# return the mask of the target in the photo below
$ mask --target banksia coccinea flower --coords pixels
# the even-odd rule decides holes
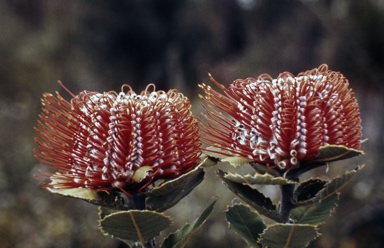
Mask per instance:
[[[246,158],[250,161],[264,164],[285,171],[316,159],[320,147],[326,145],[342,145],[349,148],[360,149],[362,133],[360,114],[357,101],[349,85],[348,80],[340,73],[329,70],[327,66],[322,64],[319,68],[304,72],[295,76],[288,72],[281,73],[277,79],[273,79],[268,75],[264,74],[256,78],[248,78],[244,80],[236,80],[227,88],[217,82],[211,76],[211,80],[226,94],[222,95],[205,84],[199,85],[207,94],[203,98],[207,104],[205,117],[208,122],[202,124],[202,137],[210,145],[220,149],[211,150],[211,152],[229,156],[238,156]]]
[[[200,158],[200,137],[197,122],[190,110],[191,106],[189,100],[182,94],[175,90],[165,91],[155,91],[154,85],[149,85],[141,94],[137,94],[127,85],[123,85],[121,93],[111,92],[100,93],[84,91],[75,96],[68,102],[56,92],[56,96],[47,93],[43,95],[42,103],[43,109],[39,117],[38,125],[35,129],[39,137],[35,140],[38,147],[34,152],[40,163],[53,170],[53,172],[42,171],[43,177],[52,181],[43,183],[43,186],[54,189],[67,189],[85,187],[98,191],[119,189],[130,196],[130,192],[140,192],[157,179],[173,179],[193,169]],[[149,91],[152,86],[154,91]],[[129,89],[125,94],[124,89]]]

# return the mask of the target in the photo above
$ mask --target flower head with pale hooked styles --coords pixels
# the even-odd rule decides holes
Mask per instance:
[[[44,187],[55,189],[88,188],[98,191],[119,189],[125,193],[130,192],[140,192],[157,179],[173,179],[193,169],[198,161],[201,154],[198,124],[191,112],[190,100],[176,90],[165,91],[155,91],[155,87],[151,83],[141,94],[137,94],[127,85],[123,85],[122,92],[118,93],[113,91],[101,93],[84,91],[75,96],[68,102],[58,94],[54,95],[45,93],[42,99],[43,108],[36,129],[38,136],[35,140],[38,148],[33,151],[40,162],[54,172],[42,171],[42,176],[51,181],[43,183]],[[139,170],[141,175],[136,176]]]
[[[201,96],[207,104],[205,117],[208,123],[202,123],[202,136],[206,143],[219,149],[209,151],[223,155],[244,157],[250,161],[264,164],[283,171],[291,168],[295,168],[317,158],[320,146],[331,145],[340,145],[354,149],[359,149],[361,145],[362,130],[358,104],[354,94],[349,87],[349,82],[341,73],[329,70],[326,64],[295,76],[288,72],[282,73],[275,79],[265,73],[257,78],[237,79],[227,88],[220,84],[211,77],[214,84],[224,91],[225,95],[220,94],[209,86],[204,84],[199,86],[205,91],[206,96]]]

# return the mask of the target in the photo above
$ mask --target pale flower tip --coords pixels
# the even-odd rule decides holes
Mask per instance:
[[[43,92],[43,98],[40,99],[42,100],[46,99],[45,98],[53,96],[51,93],[49,93],[45,92],[44,94]]]

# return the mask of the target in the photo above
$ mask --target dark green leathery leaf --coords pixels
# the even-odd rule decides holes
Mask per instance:
[[[219,169],[218,174],[228,188],[239,197],[248,204],[256,210],[261,214],[265,215],[267,217],[277,221],[279,220],[279,214],[277,210],[275,205],[273,204],[271,199],[267,197],[256,189],[250,187],[241,183],[237,183],[225,178],[225,173]]]
[[[279,224],[274,224],[267,227],[264,232],[261,236],[259,243],[266,247],[272,247],[297,248],[306,247],[312,240],[316,239],[319,235],[318,231],[316,226],[305,224],[285,224],[277,223]]]
[[[308,200],[314,197],[318,192],[324,188],[324,185],[328,182],[323,180],[316,178],[317,179],[311,178],[299,184],[294,193],[293,197],[296,204],[300,204],[300,202],[303,202]]]
[[[334,178],[325,184],[323,189],[322,189],[313,197],[307,200],[303,201],[302,201],[298,204],[303,205],[305,205],[318,202],[323,200],[327,198],[340,191],[353,176],[365,166],[361,165],[354,169],[346,172],[346,173],[340,176]]]
[[[339,193],[335,193],[329,197],[317,203],[307,206],[303,206],[295,208],[291,211],[290,218],[296,223],[300,224],[304,224],[319,225],[325,222],[325,221],[333,212],[337,205],[339,197]]]
[[[198,185],[203,181],[205,173],[201,166],[200,166],[204,161],[193,170],[175,179],[166,182],[158,186],[151,189],[145,193],[148,196],[146,200],[146,205],[148,209],[156,210],[161,212],[173,206],[187,195]]]
[[[229,227],[247,241],[248,244],[252,247],[261,247],[257,242],[263,232],[265,228],[265,224],[262,218],[259,214],[248,207],[242,204],[238,204],[230,207],[225,211],[226,218],[230,225]]]
[[[120,211],[109,213],[102,209],[103,213],[99,215],[104,218],[99,220],[99,227],[103,233],[107,235],[111,235],[116,238],[126,241],[138,242],[144,243],[149,240],[159,235],[161,231],[171,226],[172,222],[170,217],[164,215],[164,214],[153,211],[145,210],[136,210]]]
[[[161,247],[164,248],[178,248],[185,247],[186,244],[190,238],[193,233],[205,222],[208,217],[212,212],[216,203],[215,199],[203,212],[200,216],[191,223],[190,224],[188,223],[185,225],[180,229],[175,232],[170,234],[164,241]]]

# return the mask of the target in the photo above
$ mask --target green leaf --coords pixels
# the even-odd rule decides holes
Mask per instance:
[[[294,193],[294,199],[299,205],[301,201],[306,201],[314,197],[318,192],[324,188],[324,186],[327,182],[323,180],[319,179],[310,179],[308,180],[303,182],[299,184]]]
[[[186,243],[187,243],[191,236],[205,221],[212,212],[214,208],[216,201],[215,199],[208,207],[207,207],[201,215],[201,216],[194,220],[191,224],[187,224],[182,227],[182,228],[171,234],[165,239],[161,247],[164,248],[174,248],[185,247]]]
[[[362,155],[365,153],[363,151],[350,148],[340,145],[328,145],[320,147],[319,151],[319,155],[315,162],[323,162],[325,163],[340,160],[351,158],[357,156]]]
[[[299,248],[308,246],[310,242],[318,237],[319,235],[317,228],[315,226],[303,224],[284,224],[278,223],[280,224],[275,224],[267,227],[267,228],[261,236],[261,239],[258,241],[264,246],[274,248],[282,247],[287,248]]]
[[[277,221],[279,220],[279,214],[275,206],[272,202],[270,198],[266,197],[256,189],[250,187],[241,183],[237,183],[225,178],[225,172],[219,170],[218,173],[219,176],[230,190],[261,214],[267,217]]]
[[[339,193],[336,193],[331,196],[320,202],[309,206],[304,206],[293,209],[291,212],[290,218],[294,220],[297,224],[304,224],[319,225],[325,222],[325,221],[333,212],[337,205],[339,197]]]
[[[120,210],[115,210],[110,208],[104,207],[99,207],[98,216],[99,214],[99,219],[101,220],[105,218],[107,216],[114,213],[120,212]],[[133,248],[138,247],[142,247],[141,243],[139,241],[135,241],[131,240],[119,239],[121,240],[125,243],[130,247]],[[100,226],[99,227],[101,230]],[[105,235],[107,235],[106,233]]]
[[[257,213],[252,210],[248,207],[240,204],[241,205],[234,205],[228,208],[226,212],[225,211],[227,221],[230,223],[230,228],[234,230],[238,234],[247,241],[248,244],[253,247],[261,247],[257,242],[263,232],[265,228],[264,222],[261,216]]]
[[[74,198],[83,200],[96,205],[109,207],[119,209],[126,209],[130,207],[131,202],[125,194],[115,191],[105,191],[97,192],[89,188],[69,188],[67,189],[51,187],[47,187],[47,190],[53,193],[58,194],[62,196]],[[52,184],[59,184],[64,182],[60,178],[61,173],[56,173],[50,177]]]
[[[298,182],[282,177],[276,177],[266,173],[267,174],[262,174],[256,173],[253,175],[249,174],[245,175],[241,175],[237,173],[233,174],[234,173],[227,172],[224,177],[227,179],[237,183],[239,183],[251,185],[259,184],[268,185],[276,185],[291,184],[295,184]]]
[[[145,193],[149,196],[146,200],[146,204],[147,208],[161,212],[172,207],[188,194],[198,185],[203,181],[205,173],[203,169],[199,165],[193,170],[175,179],[166,182],[157,187],[153,188],[149,191]]]
[[[165,182],[159,185],[152,188],[148,191],[145,193],[149,196],[161,196],[167,194],[171,192],[177,188],[184,185],[186,183],[192,178],[193,178],[197,175],[201,174],[203,170],[201,167],[205,160],[204,160],[192,170],[174,179]]]
[[[159,235],[161,231],[167,228],[171,225],[171,219],[163,214],[154,211],[142,210],[130,210],[126,211],[120,211],[107,214],[107,211],[99,215],[104,217],[99,221],[99,227],[105,235],[111,235],[116,238],[126,241],[135,242],[139,241],[143,244],[147,241]]]
[[[342,189],[351,178],[360,170],[365,166],[363,165],[362,165],[353,170],[349,171],[348,171],[343,175],[335,178],[325,184],[323,189],[318,192],[314,197],[308,200],[300,202],[300,205],[305,205],[313,203],[322,201],[326,199]]]
[[[149,172],[152,171],[152,167],[150,166],[143,166],[141,167],[135,171],[134,175],[132,176],[134,177],[132,177],[135,182],[140,183],[143,179],[147,177]]]
[[[98,202],[98,201],[102,201],[102,197],[96,192],[95,191],[88,188],[57,188],[53,186],[47,188],[51,193],[55,193],[60,195],[69,197],[82,199],[82,200]],[[51,183],[53,185],[59,185],[63,183],[65,183],[68,181],[62,180],[63,176],[61,173],[57,172],[50,177]]]
[[[64,189],[60,189],[49,187],[46,188],[52,193],[55,193],[64,196],[81,199],[84,200],[91,202],[97,202],[102,201],[102,197],[96,192],[95,191],[88,188],[76,188]]]

